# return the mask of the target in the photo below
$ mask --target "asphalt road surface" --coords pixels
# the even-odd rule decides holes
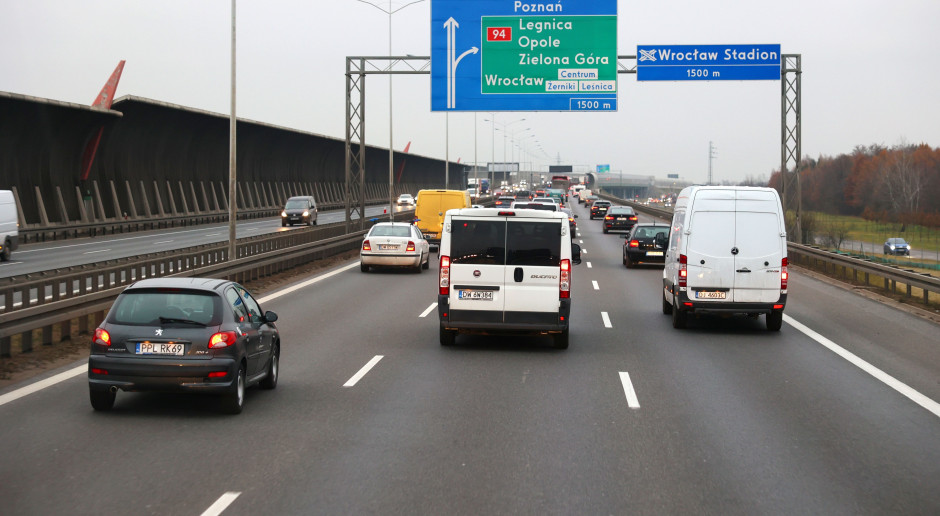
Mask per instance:
[[[661,267],[623,268],[620,235],[602,235],[600,221],[590,221],[580,205],[576,209],[585,254],[573,273],[570,349],[553,350],[548,337],[459,336],[455,347],[440,347],[436,311],[437,264],[425,272],[384,271],[361,273],[355,261],[261,298],[263,309],[277,312],[282,341],[281,378],[276,391],[248,390],[244,413],[233,417],[217,413],[213,398],[121,392],[111,413],[93,413],[88,400],[84,362],[54,372],[69,377],[26,395],[21,384],[0,391],[0,509],[6,515],[35,514],[457,514],[939,514],[940,504],[940,357],[936,324],[791,271],[790,294],[782,331],[767,332],[763,320],[740,317],[691,319],[688,330],[675,330],[660,308]]]

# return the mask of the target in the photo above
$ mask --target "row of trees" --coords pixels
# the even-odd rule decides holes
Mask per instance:
[[[821,156],[817,160],[807,159],[802,163],[800,175],[803,209],[837,214],[862,216],[866,219],[919,224],[940,227],[940,148],[932,148],[926,144],[917,145],[901,144],[889,148],[881,145],[857,146],[851,154],[843,154],[835,157]],[[769,181],[770,187],[781,188],[780,172],[775,172]]]

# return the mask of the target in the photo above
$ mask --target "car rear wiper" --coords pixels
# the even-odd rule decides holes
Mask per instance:
[[[161,323],[165,324],[166,323],[177,323],[198,325],[203,327],[207,327],[207,324],[192,320],[187,319],[171,318],[160,316],[159,318]]]

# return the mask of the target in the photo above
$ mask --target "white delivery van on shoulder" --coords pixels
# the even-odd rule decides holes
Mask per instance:
[[[12,251],[18,247],[19,238],[18,233],[18,221],[16,205],[12,190],[0,190],[0,260],[7,261],[11,260]]]
[[[528,209],[477,208],[449,210],[445,216],[440,247],[440,261],[438,306],[441,345],[448,346],[454,344],[457,333],[482,334],[547,334],[552,336],[554,347],[565,350],[568,346],[572,265],[580,263],[580,246],[571,243],[568,216],[563,212]]]
[[[781,327],[787,294],[787,248],[784,216],[780,199],[776,190],[768,188],[719,186],[693,186],[682,189],[676,201],[663,275],[663,313],[672,315],[674,328],[684,328],[691,314],[765,314],[768,331],[778,331]]]

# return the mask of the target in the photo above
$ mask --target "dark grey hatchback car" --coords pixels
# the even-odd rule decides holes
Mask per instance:
[[[220,408],[227,413],[242,412],[246,387],[257,384],[266,389],[274,389],[278,382],[280,343],[279,334],[274,324],[278,316],[273,312],[263,312],[254,297],[239,284],[226,280],[202,278],[153,278],[139,281],[126,288],[118,297],[102,324],[96,329],[88,364],[89,391],[91,404],[95,410],[111,410],[118,390],[131,391],[198,392],[220,394]]]

